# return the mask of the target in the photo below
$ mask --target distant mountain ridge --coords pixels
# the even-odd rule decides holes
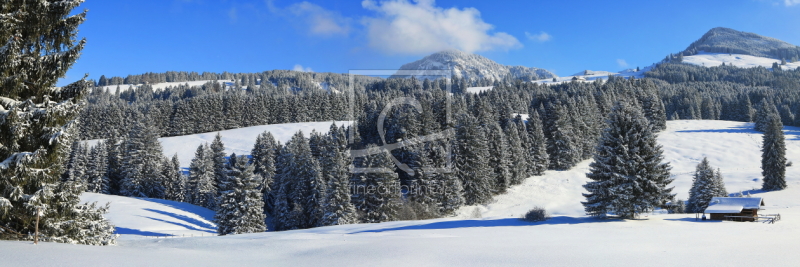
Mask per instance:
[[[741,54],[778,59],[785,59],[793,62],[800,59],[800,47],[774,38],[762,36],[754,33],[744,32],[722,27],[718,27],[710,30],[699,39],[691,44],[687,49],[683,51],[683,55],[695,55],[702,51],[712,53],[718,53]]]
[[[445,50],[427,56],[421,59],[401,66],[400,69],[411,71],[422,70],[415,75],[418,79],[431,78],[437,77],[426,77],[423,70],[445,70],[449,69],[453,71],[453,75],[460,78],[464,78],[468,80],[485,79],[501,80],[506,77],[519,78],[530,80],[552,78],[557,76],[549,71],[538,68],[519,66],[511,66],[503,65],[479,55],[467,53],[457,50]]]

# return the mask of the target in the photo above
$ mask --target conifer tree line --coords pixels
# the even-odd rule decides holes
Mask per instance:
[[[496,83],[494,89],[480,94],[448,94],[443,81],[418,81],[414,79],[388,79],[365,86],[355,97],[356,127],[352,129],[334,126],[326,133],[296,134],[287,144],[279,144],[268,132],[259,136],[249,159],[225,154],[219,136],[211,144],[198,147],[187,177],[179,174],[170,160],[161,156],[154,124],[138,124],[126,136],[109,138],[97,146],[106,148],[108,170],[105,174],[107,193],[141,197],[154,197],[187,202],[216,210],[221,235],[261,230],[259,223],[242,228],[225,222],[262,221],[251,211],[256,197],[270,230],[284,230],[360,222],[378,222],[403,219],[435,218],[452,214],[461,206],[487,203],[494,196],[534,175],[542,175],[546,169],[567,170],[593,154],[600,134],[605,126],[605,117],[620,99],[629,99],[631,108],[638,110],[654,131],[664,129],[666,117],[654,83],[647,80],[613,78],[605,83],[571,83],[555,86],[538,85],[529,83]],[[453,130],[453,137],[412,144],[390,151],[382,151],[379,146],[405,140],[411,140],[449,130]],[[396,105],[383,112],[389,102],[402,96],[417,99],[420,108],[408,105]],[[353,149],[365,149],[373,152],[368,156],[352,158],[349,153]],[[385,170],[380,172],[352,173],[351,167]],[[383,140],[377,128],[378,118],[385,114]],[[370,188],[406,188],[410,190],[364,191]],[[397,167],[392,157],[407,165],[411,171]],[[466,86],[463,81],[455,80],[456,87]],[[85,161],[97,162],[90,153]],[[246,181],[259,180],[255,188]],[[69,170],[65,177],[81,170]],[[236,198],[243,206],[232,205]]]

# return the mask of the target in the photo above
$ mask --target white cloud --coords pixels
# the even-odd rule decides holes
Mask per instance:
[[[784,4],[787,6],[791,6],[800,4],[800,0],[784,0]]]
[[[627,60],[621,59],[617,59],[616,61],[619,66],[624,68],[629,66],[629,64],[625,61]]]
[[[293,15],[303,19],[304,22],[308,27],[311,34],[327,36],[336,35],[347,35],[350,31],[350,20],[335,12],[327,10],[322,7],[315,4],[303,1],[303,2],[294,4],[288,7],[287,11]]]
[[[474,8],[450,8],[446,9],[434,6],[435,0],[415,0],[411,3],[407,0],[391,0],[376,2],[372,0],[364,0],[361,7],[376,12],[377,17],[363,17],[362,22],[367,29],[367,36],[371,47],[391,53],[414,54],[424,54],[449,49],[457,49],[467,52],[517,48],[523,46],[516,38],[504,32],[490,33],[494,26],[483,21],[478,10]]]
[[[546,42],[551,40],[552,38],[552,36],[547,33],[543,31],[538,34],[532,34],[528,32],[525,32],[525,36],[526,35],[528,39],[533,40],[539,42]]]
[[[305,69],[302,65],[298,64],[295,64],[293,69],[294,71],[307,72],[313,72],[313,70],[309,67],[305,67]]]

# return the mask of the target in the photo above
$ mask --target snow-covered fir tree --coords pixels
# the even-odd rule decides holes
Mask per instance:
[[[652,132],[650,122],[645,119],[641,111],[624,102],[619,102],[614,108],[608,119],[608,124],[597,146],[594,161],[590,166],[590,172],[586,175],[591,181],[583,186],[589,193],[583,195],[587,201],[582,202],[588,215],[599,217],[605,217],[608,213],[612,213],[623,218],[634,218],[640,214],[654,209],[673,199],[672,188],[666,188],[673,181],[669,173],[670,167],[668,163],[662,163],[663,158],[661,146],[657,144],[656,135]]]
[[[248,162],[248,158],[244,156],[238,157],[234,154],[230,156],[230,166],[227,178],[221,181],[219,191],[215,216],[215,220],[217,224],[217,231],[219,235],[224,235],[250,233],[262,232],[266,231],[265,218],[263,211],[263,197],[261,194],[259,186],[261,182],[259,178],[254,174],[254,166]]]
[[[547,153],[549,156],[549,168],[559,170],[567,170],[577,163],[580,152],[576,146],[575,140],[576,136],[570,123],[570,118],[566,108],[558,101],[552,103],[548,103],[545,110],[548,118],[544,120],[544,131],[547,141]]]
[[[323,158],[320,162],[321,167],[325,176],[323,179],[327,181],[327,185],[326,200],[323,207],[324,211],[319,226],[351,224],[358,221],[355,207],[352,203],[350,182],[351,176],[349,169],[352,164],[352,160],[346,142],[344,127],[337,127],[335,124],[331,126],[329,133],[325,137],[325,147],[321,150]]]
[[[84,79],[62,87],[55,87],[57,81],[63,77],[80,55],[86,40],[77,41],[77,27],[86,19],[86,11],[73,14],[73,10],[84,1],[70,0],[56,2],[45,0],[25,1],[6,1],[0,8],[0,39],[2,43],[0,51],[0,153],[0,239],[27,240],[33,237],[37,212],[42,215],[39,225],[40,240],[79,244],[106,245],[115,243],[114,228],[103,216],[107,209],[93,204],[79,204],[81,188],[74,180],[60,181],[71,146],[76,137],[78,123],[76,119],[83,105],[80,100],[88,87],[88,82]]]
[[[120,193],[125,196],[138,197],[163,198],[164,192],[164,184],[161,172],[162,168],[162,159],[163,155],[161,146],[158,140],[155,129],[148,125],[137,124],[130,132],[124,144],[124,154],[121,166],[123,175],[120,187]]]
[[[780,123],[780,116],[776,107],[773,102],[769,101],[765,98],[761,102],[754,116],[755,127],[755,131],[766,132],[771,123],[773,119],[777,118]]]
[[[254,146],[251,151],[251,155],[254,167],[254,173],[259,176],[262,180],[260,187],[262,193],[265,198],[265,204],[264,208],[266,213],[271,213],[271,208],[270,203],[273,202],[269,199],[273,186],[273,182],[276,171],[275,161],[276,151],[278,145],[271,133],[265,131],[258,136]]]
[[[547,144],[548,142],[543,131],[543,126],[538,111],[534,111],[533,113],[526,122],[526,127],[529,140],[529,157],[531,160],[529,164],[529,172],[533,175],[542,175],[547,169],[549,165],[549,156],[547,153]]]
[[[164,157],[162,165],[162,175],[164,178],[164,186],[165,190],[164,195],[164,199],[184,202],[187,194],[187,180],[185,175],[181,173],[179,160],[176,153],[171,159]]]
[[[516,122],[510,121],[507,126],[506,133],[510,157],[510,166],[511,176],[510,185],[514,185],[522,183],[523,180],[528,177],[528,157],[527,159],[528,152],[522,142],[519,133]]]
[[[686,207],[687,212],[694,213],[702,213],[707,207],[713,197],[724,197],[728,195],[721,180],[722,178],[718,171],[716,174],[710,165],[708,159],[704,158],[702,162],[697,165],[693,180],[692,186],[689,192],[689,198]]]
[[[786,149],[782,123],[779,118],[773,116],[767,125],[763,137],[761,166],[762,170],[763,180],[762,189],[766,191],[781,190],[787,187],[785,176],[786,166]]]
[[[193,204],[211,209],[215,208],[216,188],[216,184],[214,178],[214,166],[211,149],[206,145],[200,145],[197,149],[194,157],[190,165],[189,169],[188,190],[189,202]]]
[[[452,160],[452,150],[449,151],[445,146],[449,146],[451,142],[443,142],[443,145],[432,146],[431,151],[431,159],[433,166],[440,169],[436,173],[435,188],[437,192],[434,197],[440,208],[438,213],[444,215],[451,215],[460,207],[465,203],[463,186],[452,166],[448,166],[448,162]]]
[[[354,178],[353,189],[354,193],[352,199],[355,206],[362,214],[361,221],[367,223],[375,223],[395,220],[400,209],[401,197],[399,176],[394,170],[395,166],[393,161],[390,156],[389,152],[370,143],[367,148],[368,155],[357,161],[356,168],[370,168],[371,170],[367,172],[354,173]]]
[[[513,178],[510,170],[511,164],[510,160],[511,156],[508,145],[508,141],[499,124],[495,121],[487,125],[487,143],[489,146],[489,164],[493,169],[493,178],[491,183],[495,194],[505,192],[506,188],[510,187]]]
[[[109,194],[109,180],[107,175],[108,169],[108,158],[106,144],[105,142],[101,141],[91,148],[87,177],[88,178],[87,185],[87,191],[90,192]]]
[[[214,181],[215,187],[214,185],[215,195],[219,196],[218,195],[218,189],[223,180],[227,180],[227,169],[228,169],[226,157],[224,144],[221,140],[221,134],[218,132],[214,139],[210,145],[211,153],[210,155],[213,163]]]
[[[491,199],[493,186],[492,187],[493,170],[488,162],[490,154],[486,136],[484,129],[480,126],[475,118],[468,114],[462,114],[458,121],[458,125],[456,129],[456,142],[457,142],[455,162],[457,175],[463,184],[465,204],[470,205],[486,203]]]
[[[87,190],[88,175],[87,177],[88,170],[87,169],[89,160],[88,149],[86,144],[82,142],[74,142],[71,150],[69,162],[67,165],[67,170],[64,174],[62,179],[65,181],[69,181],[73,182],[80,187],[83,192]]]

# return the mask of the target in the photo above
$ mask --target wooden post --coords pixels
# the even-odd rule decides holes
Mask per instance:
[[[34,244],[38,244],[38,229],[40,218],[41,212],[39,207],[37,207],[37,218],[35,227],[35,231]]]

